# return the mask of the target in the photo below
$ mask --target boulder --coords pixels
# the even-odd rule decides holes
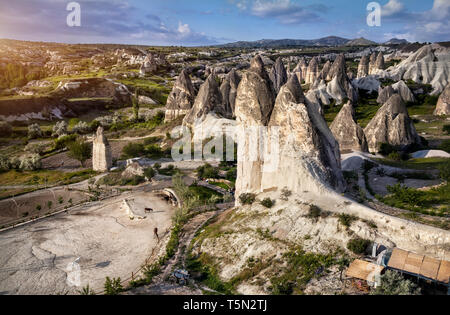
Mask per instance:
[[[410,118],[405,104],[399,94],[394,94],[379,110],[364,130],[367,139],[370,152],[378,152],[381,144],[385,143],[402,148],[412,144],[421,144],[421,140],[415,129],[413,122]]]
[[[352,103],[349,101],[343,106],[341,110],[336,117],[330,127],[331,130],[336,139],[339,143],[341,152],[348,151],[353,151],[368,152],[368,147],[366,138],[363,130],[358,124],[355,117],[355,111]]]
[[[434,115],[450,115],[450,82],[440,96],[438,100],[436,108],[434,112]]]
[[[191,80],[186,70],[183,69],[176,81],[168,98],[166,106],[165,117],[165,122],[170,121],[187,114],[191,109],[193,105],[195,98],[195,91]]]

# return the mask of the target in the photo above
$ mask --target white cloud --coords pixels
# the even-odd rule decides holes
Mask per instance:
[[[393,16],[395,15],[403,12],[405,7],[404,4],[397,0],[389,0],[389,2],[385,5],[382,8],[382,16],[386,17]]]
[[[180,33],[182,35],[189,35],[191,32],[190,26],[187,24],[182,24],[181,20],[178,25],[178,30],[177,28],[178,33]]]

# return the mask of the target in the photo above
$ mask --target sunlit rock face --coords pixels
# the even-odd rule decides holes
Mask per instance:
[[[356,121],[355,116],[355,111],[352,103],[349,100],[342,108],[331,125],[330,128],[332,132],[339,144],[341,152],[355,151],[368,152],[368,147],[366,138],[363,130]]]
[[[274,141],[278,138],[279,145],[273,147],[271,142],[265,146],[269,155],[264,165],[261,186],[262,191],[280,190],[285,187],[294,192],[299,193],[306,191],[322,192],[328,189],[335,189],[342,192],[344,183],[340,167],[340,155],[339,146],[323,118],[315,107],[307,104],[300,85],[296,76],[292,76],[286,85],[282,87],[277,97],[272,115],[269,124],[269,140]],[[274,150],[279,151],[275,154]]]
[[[260,56],[256,56],[251,62],[250,69],[244,73],[238,88],[235,107],[235,113],[237,122],[239,126],[238,141],[238,161],[237,168],[236,197],[245,192],[259,193],[261,189],[261,176],[263,164],[263,160],[258,153],[262,148],[262,144],[258,140],[259,136],[248,131],[255,130],[268,125],[273,108],[276,95],[270,79],[265,69]]]
[[[169,96],[167,101],[165,115],[165,122],[170,121],[187,114],[191,109],[194,103],[195,97],[195,91],[190,78],[186,70],[182,70],[182,71],[177,79]]]
[[[382,143],[387,143],[395,146],[404,147],[415,143],[420,144],[421,142],[420,138],[417,133],[412,120],[410,118],[405,104],[399,94],[394,94],[378,111],[374,118],[370,122],[364,130],[368,142],[369,150],[377,153]]]
[[[438,100],[434,115],[450,115],[450,82],[440,96]]]
[[[306,75],[304,79],[306,84],[312,84],[316,81],[319,76],[320,72],[319,69],[319,65],[318,61],[316,57],[313,57],[309,63],[306,73]]]
[[[111,148],[109,143],[104,133],[103,127],[99,127],[97,131],[96,136],[93,142],[93,171],[103,172],[108,171],[112,166],[112,157]]]
[[[227,116],[227,111],[224,107],[222,100],[222,95],[220,91],[218,81],[215,75],[211,74],[201,86],[198,94],[193,105],[192,109],[188,112],[183,121],[183,125],[188,127],[192,127],[196,124],[201,123],[206,117],[208,113],[213,112],[221,116]]]
[[[369,73],[369,59],[367,56],[363,56],[361,59],[358,67],[357,76],[358,80],[360,78],[366,77]]]

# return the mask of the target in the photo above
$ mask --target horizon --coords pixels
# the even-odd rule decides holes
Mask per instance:
[[[383,43],[393,38],[405,39],[411,42],[441,42],[450,40],[450,2],[445,0],[389,0],[377,1],[381,7],[381,26],[367,26],[367,6],[370,1],[364,0],[355,0],[350,7],[347,0],[337,0],[331,4],[321,0],[220,0],[214,1],[198,0],[193,3],[185,0],[150,1],[134,0],[81,0],[77,1],[81,8],[81,26],[69,27],[66,23],[66,18],[71,12],[66,9],[70,1],[60,0],[19,0],[8,4],[4,3],[0,4],[0,38],[15,40],[72,44],[99,44],[153,46],[172,46],[195,47],[213,46],[242,41],[254,42],[264,39],[276,40],[285,39],[317,39],[333,36],[349,39],[365,38],[378,43]]]

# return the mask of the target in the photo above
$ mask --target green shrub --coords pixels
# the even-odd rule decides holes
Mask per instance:
[[[107,276],[105,282],[104,287],[105,291],[105,295],[117,295],[123,291],[123,288],[121,284],[121,279],[119,278],[116,279],[116,278],[111,279],[108,277]]]
[[[392,152],[388,155],[388,158],[394,161],[401,161],[402,159],[402,158],[400,153],[396,151]]]
[[[410,280],[404,279],[402,275],[394,271],[388,270],[385,274],[381,276],[381,283],[376,289],[371,292],[371,295],[420,295],[420,288]]]
[[[219,178],[219,169],[214,167],[207,163],[207,164],[201,166],[197,168],[196,173],[197,171],[197,177],[200,179]]]
[[[339,214],[338,219],[340,224],[341,224],[345,227],[349,228],[354,221],[358,220],[359,219],[355,216],[343,213],[341,214]]]
[[[151,167],[144,169],[144,174],[148,179],[152,179],[156,174],[156,171]]]
[[[275,201],[273,201],[273,200],[269,198],[265,198],[265,199],[261,201],[261,205],[262,205],[267,208],[272,208],[275,203]]]
[[[252,193],[244,193],[239,196],[239,198],[241,203],[245,205],[250,205],[254,203],[256,199],[256,195]]]
[[[71,143],[76,141],[77,137],[76,135],[64,135],[54,140],[54,149],[57,150],[63,149],[65,148]]]
[[[450,182],[450,159],[447,159],[447,161],[439,165],[438,168],[440,172],[440,177],[444,180],[448,182]]]
[[[387,143],[382,143],[380,146],[379,153],[383,155],[383,156],[387,156],[392,153],[395,152],[395,148],[391,145]]]
[[[143,143],[129,143],[123,148],[122,153],[125,159],[126,158],[133,158],[145,155],[145,147]]]
[[[315,205],[310,205],[309,208],[307,217],[311,219],[316,220],[320,217],[321,217],[322,210],[317,206]]]
[[[39,211],[43,208],[42,207],[39,203],[37,206],[36,204],[36,210]]]
[[[369,240],[367,240],[360,238],[354,238],[347,243],[347,248],[355,254],[360,255],[358,254],[363,254],[367,251],[366,250],[371,243]]]
[[[73,142],[68,145],[69,153],[68,151],[68,156],[79,161],[82,167],[86,166],[84,165],[87,160],[92,157],[92,144],[88,142],[85,142],[80,139],[80,140]]]
[[[448,135],[450,134],[450,124],[447,124],[443,126],[443,132]]]

